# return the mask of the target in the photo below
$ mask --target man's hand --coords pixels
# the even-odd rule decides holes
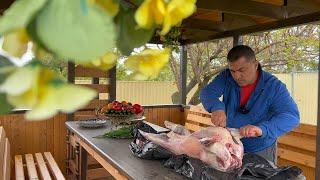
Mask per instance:
[[[222,110],[215,110],[217,111],[213,111],[211,116],[211,120],[212,122],[215,126],[226,127],[226,115],[224,111]]]
[[[258,137],[262,135],[262,131],[259,127],[251,125],[247,125],[240,128],[240,135],[244,137]]]

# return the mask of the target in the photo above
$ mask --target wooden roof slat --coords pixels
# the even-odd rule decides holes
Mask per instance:
[[[252,16],[249,17],[254,20],[256,22],[258,23],[256,24],[261,24],[274,21],[276,20],[266,17]]]
[[[282,19],[284,18],[283,9],[279,6],[248,0],[238,0],[234,1],[234,0],[212,1],[200,0],[198,1],[197,2],[197,7],[200,8],[205,9],[218,10],[224,12],[235,14],[254,16],[258,16],[267,17],[275,19]]]
[[[201,42],[207,41],[229,37],[231,37],[235,35],[241,35],[265,31],[272,30],[289,27],[292,26],[306,24],[313,22],[320,21],[320,11],[313,13],[290,18],[278,21],[275,21],[262,24],[258,24],[237,29],[216,33],[215,35],[209,36],[203,39],[186,39],[184,40],[184,44],[198,43]]]
[[[189,19],[185,21],[184,22],[183,27],[186,28],[190,28],[203,30],[221,32],[227,31],[249,26],[256,25],[256,21],[251,18],[247,16],[224,13],[223,18],[224,16],[224,21],[222,22],[215,22],[207,20],[197,19]]]
[[[320,1],[318,0],[288,0],[287,3],[286,8],[288,15],[288,17],[299,16],[307,13],[311,13],[315,12],[320,11]]]
[[[217,22],[221,22],[223,20],[222,13],[223,12],[218,11],[205,9],[197,8],[196,14],[195,12],[191,17],[191,18],[196,19],[201,19]]]
[[[276,5],[281,6],[284,4],[284,0],[252,0],[254,1],[264,3]]]

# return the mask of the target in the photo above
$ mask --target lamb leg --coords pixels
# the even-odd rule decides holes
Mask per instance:
[[[165,121],[164,123],[166,127],[175,133],[182,135],[189,135],[191,134],[189,130],[187,130],[184,126],[170,122],[171,121]]]
[[[145,138],[162,147],[165,148],[173,153],[177,155],[185,154],[191,157],[195,158],[200,159],[200,157],[204,151],[204,147],[201,144],[197,138],[190,136],[183,136],[172,132],[168,133],[168,135],[163,133],[159,134],[147,133],[139,130],[139,131]]]

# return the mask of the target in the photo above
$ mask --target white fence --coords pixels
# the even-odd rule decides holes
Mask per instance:
[[[300,111],[301,117],[301,122],[309,124],[316,125],[317,115],[317,94],[318,82],[317,73],[297,73],[293,74],[275,74],[281,81],[285,83],[289,91],[295,100],[298,105]],[[132,102],[136,102],[147,105],[152,104],[172,104],[171,95],[177,90],[176,85],[172,82],[156,82],[148,81],[144,82],[128,81],[117,81],[117,99],[122,100],[128,100]],[[191,97],[191,96],[196,89],[194,88],[188,95],[188,101]]]

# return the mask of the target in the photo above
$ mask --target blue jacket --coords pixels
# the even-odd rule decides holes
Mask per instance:
[[[254,91],[251,95],[246,105],[246,109],[250,111],[246,114],[239,112],[240,94],[240,88],[231,75],[230,71],[227,69],[221,73],[201,91],[200,96],[201,101],[205,109],[209,112],[217,110],[225,110],[227,117],[227,127],[238,128],[249,124],[257,126],[262,129],[262,136],[253,138],[243,138],[242,141],[244,146],[245,152],[257,152],[269,147],[275,143],[278,137],[290,131],[295,127],[298,126],[300,117],[297,105],[291,97],[285,85],[273,75],[260,69],[260,76],[256,87]],[[222,103],[218,98],[223,96]]]

